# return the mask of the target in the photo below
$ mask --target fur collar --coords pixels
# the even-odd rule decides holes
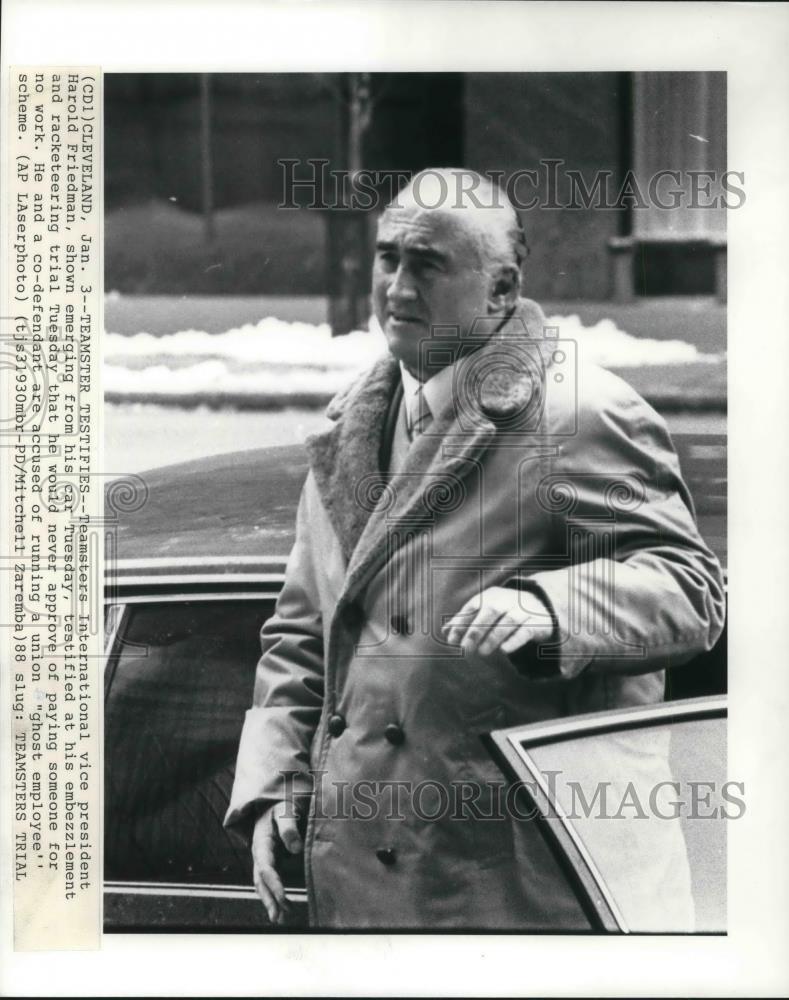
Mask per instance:
[[[379,473],[379,458],[383,431],[390,402],[400,378],[399,365],[391,355],[385,354],[371,368],[331,401],[327,409],[327,417],[335,423],[327,430],[310,436],[306,442],[309,461],[325,508],[339,539],[346,561],[350,558],[372,509],[370,500],[360,494],[360,487],[370,475]]]
[[[475,461],[494,439],[499,429],[521,412],[535,392],[535,364],[512,365],[509,360],[525,340],[537,341],[542,355],[546,359],[542,336],[545,319],[538,305],[530,300],[520,300],[517,310],[499,330],[488,329],[495,319],[481,321],[471,334],[485,340],[482,347],[462,363],[469,375],[459,396],[446,412],[435,414],[432,427],[414,443],[404,468],[394,478],[380,472],[379,463],[382,435],[390,403],[400,379],[398,363],[389,353],[330,402],[326,415],[334,422],[328,430],[307,438],[309,461],[323,502],[347,560],[346,595],[357,589],[371,568],[386,555],[388,535],[394,523],[410,518],[429,518],[439,510],[438,497],[455,493],[472,457]],[[429,470],[417,474],[409,469]]]

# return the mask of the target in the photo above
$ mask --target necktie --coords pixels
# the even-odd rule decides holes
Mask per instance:
[[[411,440],[414,441],[425,431],[431,422],[432,416],[427,401],[424,397],[423,391],[423,387],[420,385],[415,394],[412,402],[411,413]]]

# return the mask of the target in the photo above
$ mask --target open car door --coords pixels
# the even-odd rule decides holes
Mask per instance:
[[[616,933],[724,933],[726,929],[726,821],[743,813],[742,787],[726,779],[726,698],[716,696],[579,716],[495,731],[490,736],[491,751],[509,779],[517,785],[517,818],[538,823],[577,894],[594,929]]]

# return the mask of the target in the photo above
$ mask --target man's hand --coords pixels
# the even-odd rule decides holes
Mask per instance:
[[[448,643],[459,644],[466,654],[477,652],[480,656],[487,656],[498,650],[506,654],[512,653],[530,641],[545,641],[552,636],[554,629],[552,617],[547,606],[535,593],[503,587],[490,587],[467,602],[443,627]]]
[[[275,867],[275,847],[280,840],[290,854],[300,854],[303,850],[303,842],[298,830],[292,804],[285,802],[279,802],[264,811],[257,820],[252,837],[252,846],[254,881],[255,888],[265,907],[272,924],[282,923],[288,909],[283,885]]]

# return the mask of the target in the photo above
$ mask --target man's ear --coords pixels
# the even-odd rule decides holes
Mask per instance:
[[[520,293],[521,274],[519,269],[514,263],[499,265],[491,274],[487,302],[489,315],[503,314],[511,310],[517,303]]]

